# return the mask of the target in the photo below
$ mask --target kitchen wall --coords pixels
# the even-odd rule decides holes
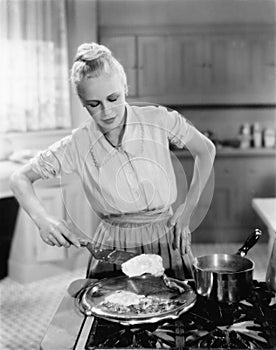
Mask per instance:
[[[99,15],[98,20],[100,26],[115,26],[119,25],[140,26],[161,24],[166,25],[200,24],[204,23],[219,24],[228,24],[239,23],[248,24],[253,22],[258,23],[275,23],[275,0],[176,0],[99,0],[98,3],[98,11]]]
[[[276,109],[272,107],[257,106],[253,107],[236,107],[238,106],[230,107],[219,107],[215,108],[213,107],[189,108],[181,106],[172,106],[172,108],[177,110],[189,120],[201,131],[212,131],[219,139],[234,138],[238,136],[242,124],[247,123],[252,124],[256,122],[259,122],[262,129],[267,128],[276,128]]]
[[[69,55],[68,70],[71,67],[77,47],[84,42],[98,41],[102,31],[109,27],[119,28],[117,26],[142,27],[146,29],[149,26],[163,26],[176,27],[182,25],[223,24],[228,25],[237,24],[275,24],[275,0],[230,0],[226,1],[216,0],[124,0],[67,0],[68,51]],[[214,109],[203,107],[191,109],[177,106],[200,130],[211,129],[223,137],[230,134],[234,136],[238,132],[240,123],[259,121],[266,127],[275,127],[276,114],[274,108],[249,108],[239,107],[235,108],[223,107]],[[36,135],[30,133],[30,138],[26,139],[24,135],[10,135],[15,148],[26,147],[41,140],[41,148],[63,135],[63,132],[54,132],[49,135],[46,131],[45,136],[38,132],[38,141]],[[70,92],[71,97],[72,127],[76,127],[89,116],[83,108],[72,88]]]
[[[226,1],[216,0],[142,0],[138,1],[118,0],[98,0],[98,37],[101,38],[101,33],[108,33],[109,36],[113,29],[119,33],[119,28],[124,28],[125,32],[129,27],[129,35],[134,32],[140,32],[143,27],[143,34],[147,36],[147,30],[151,30],[156,35],[160,34],[163,28],[168,28],[168,32],[173,31],[182,26],[189,28],[195,28],[204,25],[213,27],[217,25],[233,28],[234,29],[242,25],[245,29],[253,26],[272,25],[276,24],[275,12],[276,4],[274,0],[230,0]],[[210,130],[217,134],[219,138],[225,138],[236,137],[239,132],[241,124],[259,122],[262,128],[276,128],[276,116],[275,103],[272,105],[257,104],[249,106],[241,104],[231,105],[227,104],[213,107],[204,105],[190,107],[185,104],[177,103],[179,105],[171,107],[180,111],[184,115],[196,126],[201,130]],[[276,80],[274,85],[276,93]]]
[[[67,0],[67,17],[68,39],[68,47],[69,65],[68,69],[70,69],[73,63],[77,48],[81,43],[97,41],[98,37],[98,15],[97,0]],[[71,95],[71,101],[72,123],[73,128],[78,126],[81,122],[87,119],[88,115],[86,111],[80,103],[78,98],[75,93],[71,87],[70,93]]]
[[[275,0],[157,0],[67,0],[68,45],[69,61],[68,70],[71,67],[77,47],[84,42],[98,41],[102,32],[111,27],[117,28],[123,25],[127,28],[142,28],[145,34],[148,27],[156,26],[158,34],[158,28],[163,27],[172,29],[183,25],[188,26],[199,26],[203,24],[237,25],[242,24],[270,24],[275,25]],[[246,122],[250,123],[260,122],[262,127],[269,127],[276,128],[276,113],[275,106],[260,105],[250,106],[229,105],[211,106],[189,106],[180,104],[170,106],[178,110],[202,131],[211,130],[220,138],[236,137],[239,131],[240,125]],[[14,149],[19,150],[23,148],[43,148],[70,132],[70,130],[61,131],[36,133],[20,134],[10,135]],[[73,90],[71,90],[72,127],[76,127],[89,116],[81,105]],[[233,188],[232,183],[229,192],[225,191],[227,196]]]

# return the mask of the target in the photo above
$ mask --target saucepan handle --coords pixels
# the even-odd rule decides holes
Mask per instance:
[[[250,249],[254,246],[261,236],[262,235],[262,231],[259,229],[255,229],[248,237],[241,248],[238,250],[236,254],[241,256],[245,256],[249,250]]]

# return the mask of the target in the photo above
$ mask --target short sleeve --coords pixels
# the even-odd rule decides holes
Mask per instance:
[[[193,126],[187,120],[186,118],[176,111],[170,111],[166,110],[165,121],[166,128],[168,135],[169,142],[175,146],[179,148],[181,148],[185,147],[185,146],[188,141],[189,129]]]
[[[65,174],[69,174],[75,171],[75,159],[74,144],[71,135],[64,138],[50,146],[45,150],[41,152],[36,156],[30,160],[31,168],[44,179],[54,178],[62,173]]]

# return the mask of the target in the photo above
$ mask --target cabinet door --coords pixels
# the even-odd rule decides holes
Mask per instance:
[[[183,99],[183,102],[192,103],[199,102],[202,90],[203,69],[205,69],[203,52],[204,46],[202,36],[198,35],[176,35],[169,38],[170,47],[168,51],[169,57],[169,64],[167,68],[169,73],[168,88],[169,95],[173,95]]]
[[[112,52],[114,56],[123,66],[125,70],[127,76],[128,88],[128,96],[136,96],[137,92],[136,67],[137,67],[136,62],[137,57],[136,50],[136,41],[135,36],[123,36],[119,37],[101,37],[101,43],[107,46]]]
[[[242,104],[247,103],[275,103],[275,84],[276,80],[275,69],[275,48],[271,34],[264,35],[248,33],[238,33],[236,34],[224,34],[210,35],[205,37],[204,61],[202,67],[202,98],[210,103],[238,103]]]
[[[156,96],[164,96],[167,91],[167,77],[168,75],[167,70],[168,66],[167,61],[168,54],[167,49],[167,36],[139,36],[138,39],[138,93],[139,97]]]
[[[248,159],[244,162],[243,169],[244,174],[243,191],[242,215],[241,220],[242,224],[246,225],[250,225],[250,227],[254,227],[260,225],[260,219],[252,208],[252,199],[255,198],[276,197],[276,161],[275,157],[258,157]]]
[[[169,38],[170,45],[168,52],[169,56],[168,75],[168,96],[182,98],[183,103],[217,104],[242,104],[275,103],[276,99],[275,93],[276,89],[276,53],[275,36],[271,33],[258,33],[238,32],[234,34],[230,32],[225,33],[191,34],[174,35]]]
[[[253,77],[252,81],[253,89],[257,101],[263,103],[276,103],[276,38],[275,34],[265,33],[267,34],[261,34],[251,39],[252,52],[251,53],[252,66],[254,67],[254,70],[252,71]]]
[[[239,176],[239,164],[235,164],[235,167],[232,166],[228,159],[217,159],[214,166],[215,176],[215,184],[214,193],[210,208],[203,223],[203,224],[209,231],[215,241],[222,241],[226,239],[227,232],[238,227],[238,223],[237,219],[240,202],[240,194],[237,187]],[[234,237],[229,237],[230,240],[236,238]]]

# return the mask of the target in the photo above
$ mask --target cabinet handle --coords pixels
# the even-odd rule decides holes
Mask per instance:
[[[208,69],[212,68],[213,65],[210,63],[204,63],[200,65],[201,68],[206,69],[207,68]]]
[[[272,62],[270,63],[269,63],[264,64],[268,67],[276,67],[276,63]]]

